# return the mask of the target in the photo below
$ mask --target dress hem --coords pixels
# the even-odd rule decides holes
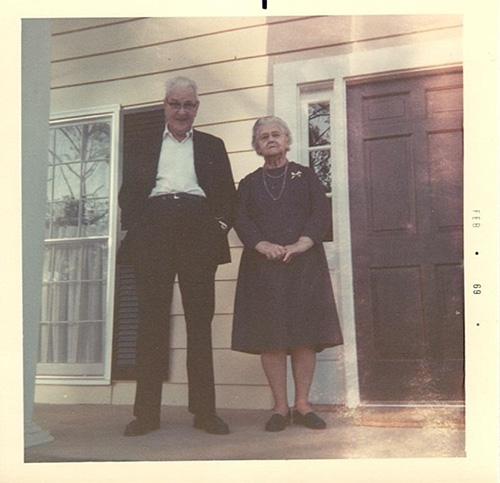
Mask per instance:
[[[287,352],[287,354],[290,354],[292,350],[302,347],[310,347],[314,349],[316,353],[322,352],[323,350],[341,345],[343,345],[343,341],[339,342],[334,342],[318,344],[303,344],[291,346],[283,347],[273,347],[258,349],[245,348],[241,347],[232,346],[231,350],[239,352],[257,355],[268,352],[283,351]]]

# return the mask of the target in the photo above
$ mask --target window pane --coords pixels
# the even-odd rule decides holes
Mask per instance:
[[[108,214],[109,210],[109,203],[107,199],[88,199],[83,202],[82,225],[81,230],[81,236],[102,236],[108,234],[108,230],[109,218]]]
[[[41,321],[44,322],[50,320],[51,315],[51,309],[50,305],[52,297],[50,292],[52,287],[47,283],[43,283],[42,288],[42,293],[41,316]]]
[[[64,323],[59,323],[57,324],[51,324],[48,326],[49,344],[49,350],[47,354],[48,362],[62,363],[67,361],[67,351],[68,343],[67,345],[68,335],[68,324]]]
[[[329,102],[319,102],[317,103],[312,103],[308,104],[308,122],[309,144],[310,147],[330,144],[330,107]]]
[[[53,200],[58,201],[70,199],[78,199],[80,196],[81,168],[81,164],[72,163],[74,164],[59,165],[54,168],[54,189]]]
[[[107,278],[107,242],[94,241],[92,242],[88,242],[82,247],[81,270],[81,280],[103,280]]]
[[[70,242],[63,244],[55,244],[46,248],[45,252],[43,278],[44,282],[90,281],[94,280],[96,281],[106,279],[107,257],[107,242],[97,241],[90,242]]]
[[[80,291],[79,296],[81,301],[78,313],[78,320],[85,321],[93,321],[104,320],[105,316],[105,306],[106,284],[102,280],[101,282],[83,282],[79,288]]]
[[[78,324],[78,343],[75,348],[76,362],[83,363],[98,363],[103,361],[104,343],[104,324],[101,322],[87,322]]]
[[[78,199],[68,199],[63,202],[53,204],[52,219],[52,229],[51,238],[73,238],[79,236],[78,228],[78,224],[80,208]]]
[[[82,159],[86,161],[104,160],[109,161],[110,157],[110,122],[95,122],[97,123],[88,124],[83,126],[83,135],[86,140],[86,148],[85,155]]]
[[[74,244],[56,245],[46,248],[44,268],[44,281],[48,282],[77,281],[81,279],[81,270],[82,249],[79,243]]]
[[[54,158],[55,163],[85,162],[100,159],[110,160],[110,121],[101,121],[99,122],[88,122],[52,128],[54,140],[51,144],[52,148],[49,152]]]
[[[55,146],[52,152],[56,164],[76,162],[80,162],[81,158],[82,142],[82,125],[69,125],[71,126],[56,127],[52,128],[54,131]]]
[[[52,267],[51,269],[53,254],[53,247],[49,246],[45,246],[43,262],[43,276],[42,278],[43,282],[49,281],[51,278],[51,273]]]
[[[44,323],[42,322],[40,325],[39,352],[38,350],[39,357],[38,358],[39,362],[44,362],[48,360],[50,356],[51,350],[50,344],[51,338],[50,331],[51,333],[51,328],[50,324]]]
[[[46,207],[45,224],[45,238],[50,238],[52,237],[51,232],[51,226],[53,218],[52,208],[53,208],[51,203],[48,203]]]
[[[54,168],[51,166],[48,167],[47,178],[47,199],[48,201],[52,201],[53,194],[52,192],[53,188],[54,176]]]
[[[82,197],[93,198],[109,197],[109,164],[103,161],[87,162],[83,167],[82,178]]]
[[[106,281],[81,282],[73,281],[68,282],[46,282],[43,287],[42,321],[58,323],[63,322],[96,321],[101,321],[105,319],[106,305]]]
[[[41,334],[39,346],[39,362],[46,363],[79,363],[83,364],[98,363],[103,362],[104,344],[104,326],[102,321],[91,322],[71,323],[41,323]]]
[[[55,163],[55,129],[51,128],[49,130],[49,152],[48,161],[49,165],[50,165]]]
[[[329,149],[325,150],[321,150],[311,151],[309,154],[309,163],[316,173],[319,179],[324,185],[327,192],[331,192],[331,161],[330,150]]]

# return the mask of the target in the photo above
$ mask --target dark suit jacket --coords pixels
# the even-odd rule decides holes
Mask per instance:
[[[152,134],[159,142],[140,144],[132,149],[137,152],[128,153],[129,165],[122,184],[118,199],[121,210],[121,222],[123,230],[128,230],[127,234],[120,247],[118,254],[118,263],[131,263],[138,254],[134,252],[133,245],[130,238],[134,236],[134,228],[140,221],[148,198],[155,184],[162,140],[163,125],[161,131],[157,128],[158,132]],[[235,198],[235,188],[229,160],[223,141],[219,138],[194,129],[193,134],[193,146],[195,170],[200,187],[204,190],[214,219],[221,220],[231,228],[233,222]],[[217,264],[230,263],[230,254],[226,231],[221,228],[221,236],[217,238]]]

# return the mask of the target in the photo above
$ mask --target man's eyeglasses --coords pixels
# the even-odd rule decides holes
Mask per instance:
[[[167,103],[173,110],[180,111],[182,108],[186,111],[193,111],[197,108],[198,104],[199,103],[194,103],[190,102],[182,103],[174,101],[172,102],[167,101]]]

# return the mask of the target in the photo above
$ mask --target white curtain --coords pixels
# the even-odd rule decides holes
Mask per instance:
[[[46,249],[43,287],[41,329],[39,363],[61,363],[86,364],[103,362],[103,354],[106,301],[106,271],[107,255],[105,242],[96,240],[52,243]]]

